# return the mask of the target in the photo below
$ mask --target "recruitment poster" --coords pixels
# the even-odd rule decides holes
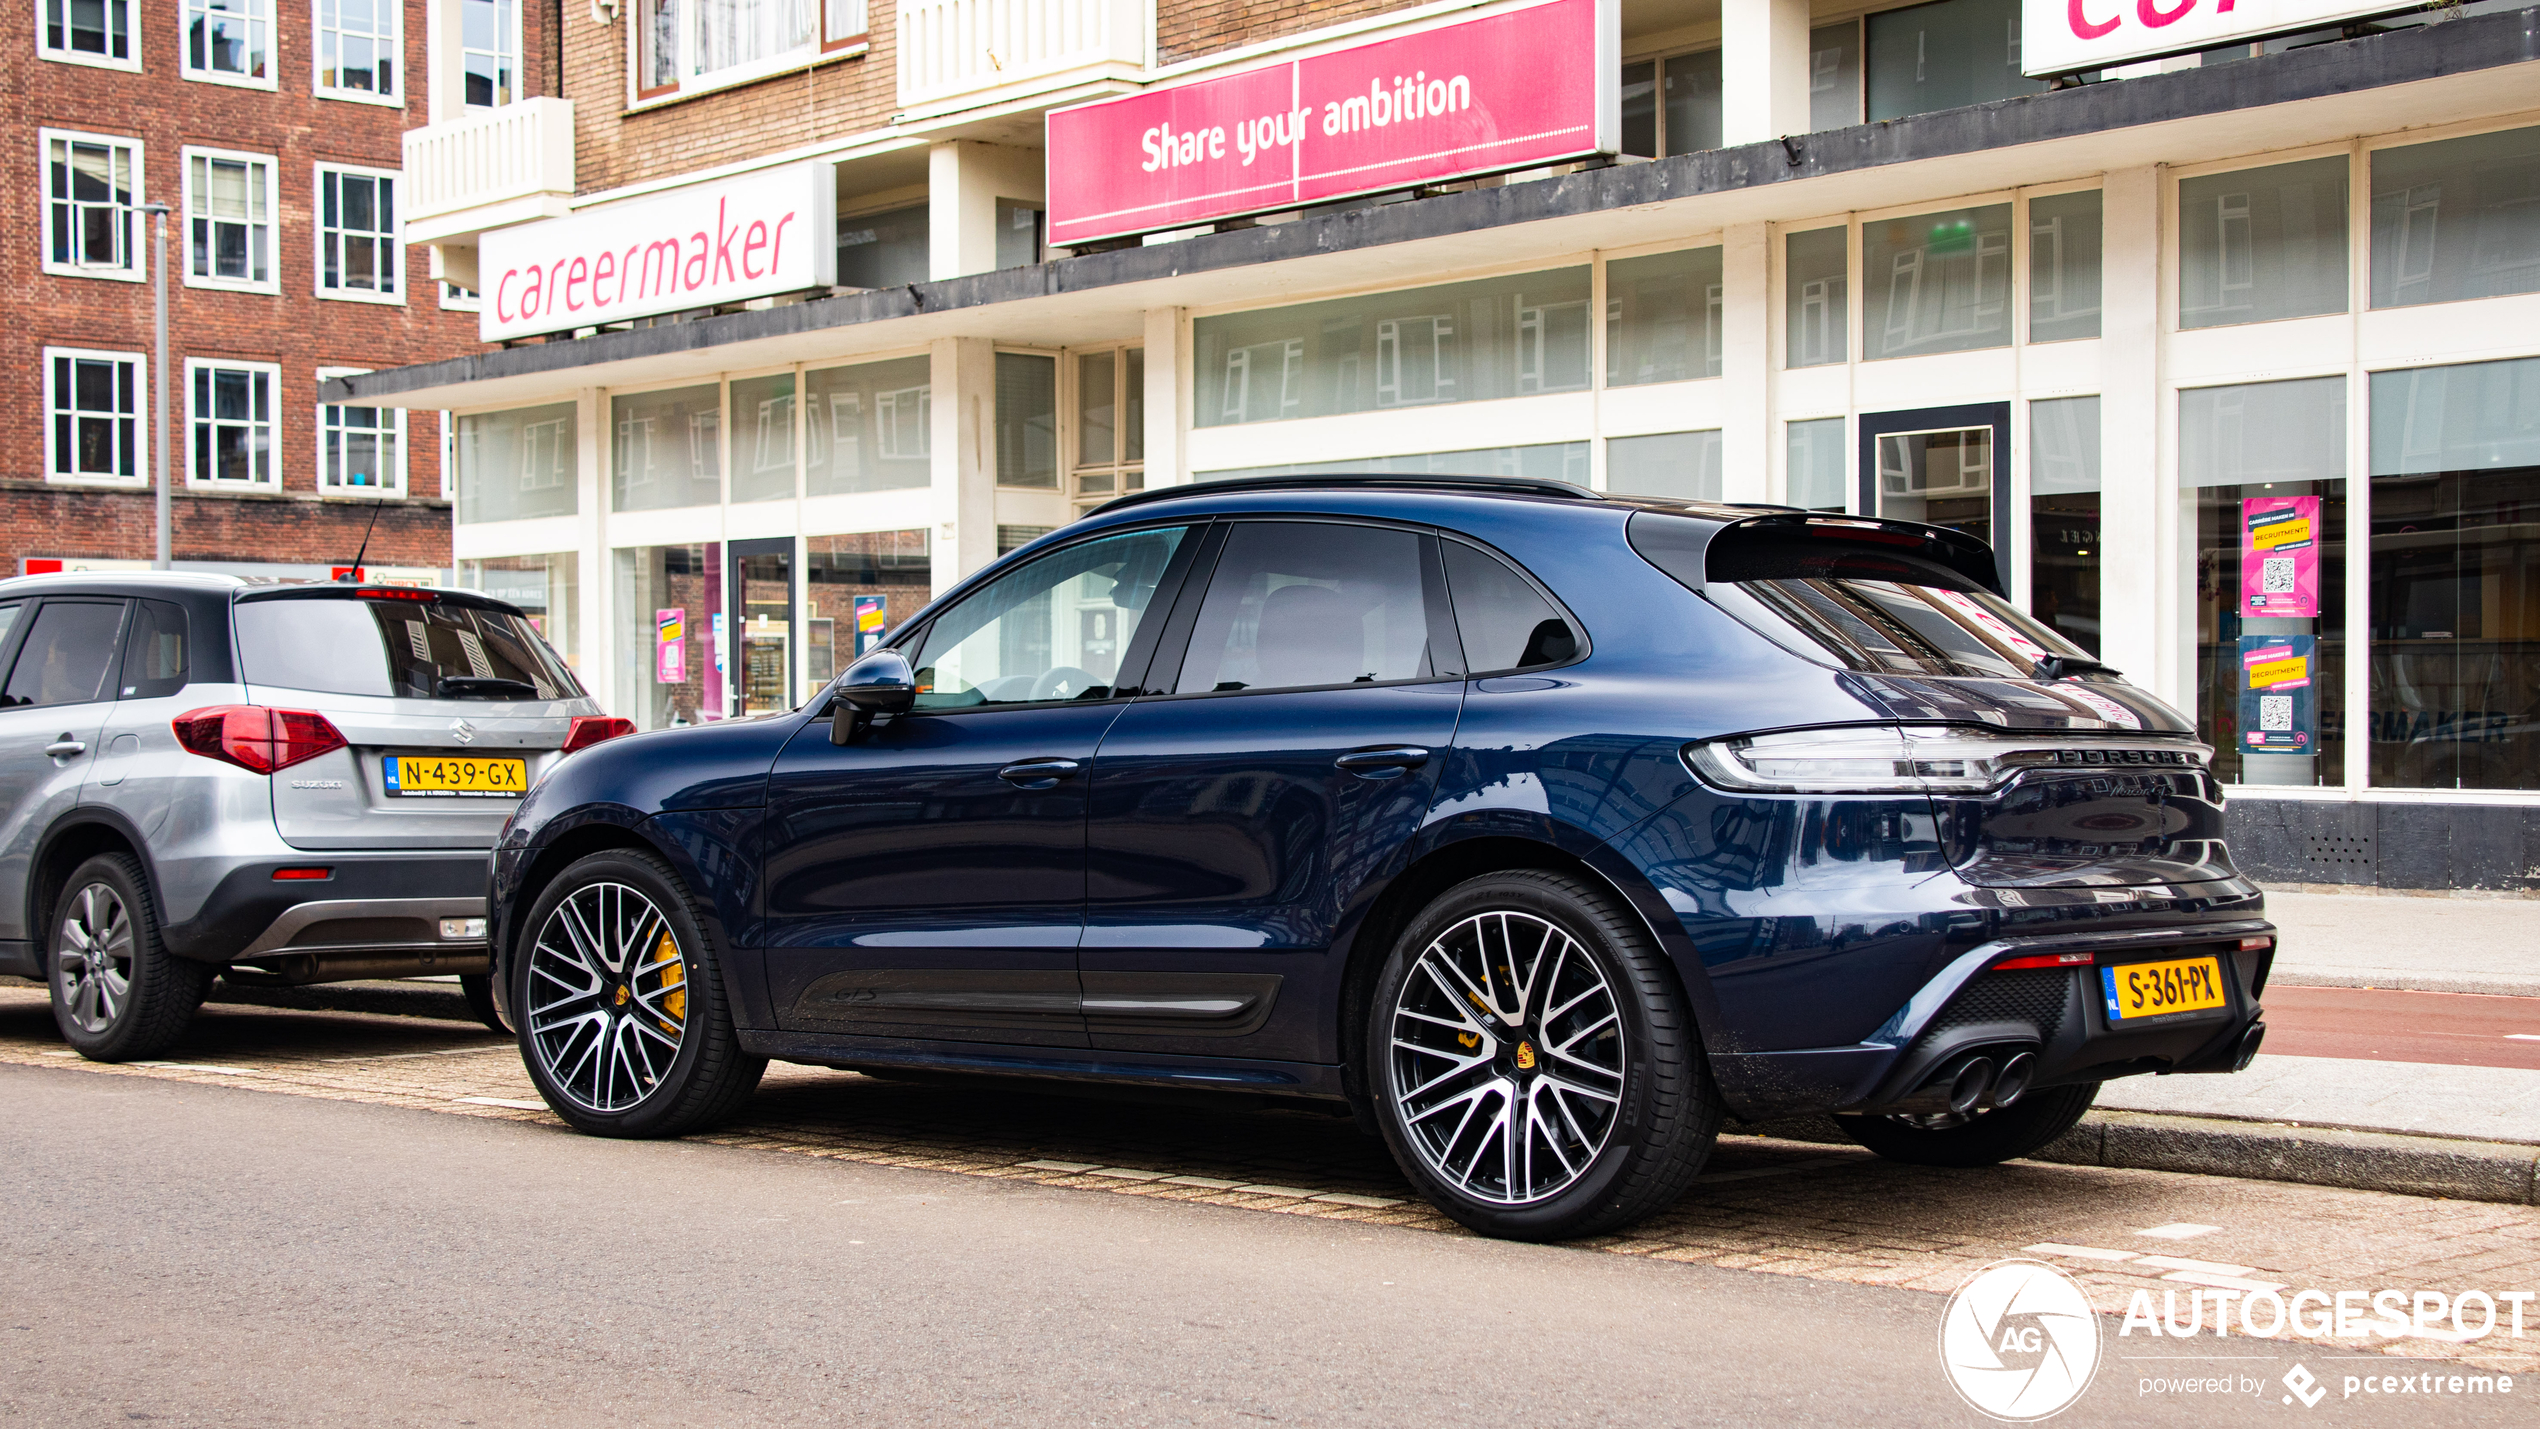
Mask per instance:
[[[885,620],[888,597],[880,595],[859,595],[854,598],[855,637],[854,652],[858,658],[880,643],[886,632]]]
[[[2317,745],[2316,638],[2310,635],[2287,636],[2243,636],[2239,643],[2242,679],[2238,718],[2245,752],[2313,754]]]
[[[2245,615],[2249,617],[2311,619],[2319,615],[2319,519],[2322,501],[2317,495],[2243,500],[2241,568]]]

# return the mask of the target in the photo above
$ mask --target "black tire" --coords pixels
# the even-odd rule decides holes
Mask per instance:
[[[1988,1109],[1954,1126],[1927,1126],[1903,1117],[1843,1115],[1833,1118],[1844,1133],[1885,1159],[1916,1165],[1962,1168],[1986,1166],[2029,1155],[2058,1139],[2076,1125],[2095,1100],[2101,1084],[2094,1082],[2032,1091],[2009,1107]]]
[[[629,1138],[671,1137],[702,1130],[728,1118],[750,1098],[767,1062],[742,1050],[730,1013],[718,960],[692,898],[668,865],[647,853],[610,849],[572,864],[535,902],[507,966],[524,1062],[546,1103],[572,1127],[588,1134]],[[570,994],[564,977],[580,978],[590,969],[592,989]],[[630,891],[648,907],[650,917],[627,900]],[[575,941],[576,934],[599,943],[587,949]]]
[[[1404,1174],[1444,1213],[1483,1235],[1545,1242],[1612,1231],[1667,1207],[1688,1187],[1715,1142],[1723,1113],[1699,1035],[1674,971],[1638,919],[1608,890],[1562,873],[1521,870],[1476,877],[1447,891],[1404,931],[1378,978],[1366,1030],[1366,1081],[1375,1121]],[[1487,1166],[1497,1125],[1444,1127],[1457,1105],[1528,1112],[1524,1137],[1498,1136],[1501,1174]],[[1499,970],[1485,1003],[1468,977],[1458,999],[1445,996],[1453,962],[1473,959],[1486,979]],[[1459,1172],[1454,1163],[1470,1144],[1474,1161]],[[1463,1019],[1464,1031],[1443,1020],[1448,1011]],[[1572,965],[1574,950],[1594,975]]]
[[[515,1035],[515,1031],[502,1019],[493,995],[491,973],[460,976],[461,991],[472,1015],[493,1032],[507,1036]]]
[[[178,957],[165,949],[153,894],[139,862],[126,854],[99,854],[76,868],[55,897],[44,936],[53,1014],[66,1041],[84,1057],[104,1063],[148,1059],[171,1047],[184,1035],[216,975],[214,966]]]

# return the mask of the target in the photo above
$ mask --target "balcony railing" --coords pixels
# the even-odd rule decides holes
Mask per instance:
[[[575,183],[573,108],[570,100],[541,96],[405,132],[406,225],[409,242],[441,242],[463,238],[488,228],[564,214]]]
[[[935,113],[1043,94],[1098,80],[1136,80],[1147,60],[1151,8],[1142,0],[900,0],[898,12],[898,84],[901,107]]]

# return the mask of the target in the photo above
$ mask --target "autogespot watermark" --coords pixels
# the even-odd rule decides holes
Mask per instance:
[[[2339,1356],[2336,1348],[2418,1339],[2469,1346],[2492,1339],[2515,1340],[2525,1336],[2525,1313],[2540,1291],[2294,1291],[2252,1282],[2241,1287],[2186,1286],[2176,1290],[2135,1290],[2115,1333],[2120,1347],[2103,1353],[2142,1367],[2133,1377],[2138,1397],[2236,1398],[2275,1409],[2311,1410],[2333,1399],[2492,1397],[2515,1393],[2514,1376],[2464,1365],[2388,1359],[2381,1353]],[[2102,1324],[2080,1285],[2063,1270],[2040,1261],[2012,1258],[1985,1266],[1959,1286],[1944,1310],[1940,1341],[1942,1363],[1954,1388],[1971,1407],[1996,1420],[2024,1424],[2052,1417],[2075,1403],[2092,1384],[2103,1359]],[[2327,1374],[2296,1362],[2279,1374],[2264,1355],[2175,1353],[2197,1339],[2238,1341],[2295,1339],[2314,1343]],[[2347,1374],[2339,1361],[2370,1360]]]

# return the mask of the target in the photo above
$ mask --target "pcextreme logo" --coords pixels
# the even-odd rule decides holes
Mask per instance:
[[[2100,1327],[2080,1286],[2063,1272],[2038,1260],[2008,1259],[1980,1269],[1959,1286],[1945,1308],[1940,1337],[1940,1358],[1954,1388],[1971,1407],[1996,1420],[2023,1424],[2049,1418],[2073,1404],[2090,1385],[2101,1356]]]

